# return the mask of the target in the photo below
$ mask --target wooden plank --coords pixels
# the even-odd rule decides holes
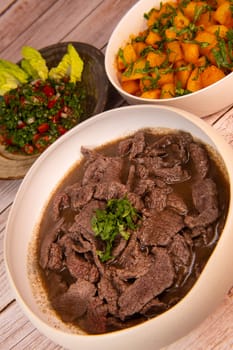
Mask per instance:
[[[214,126],[220,133],[225,139],[227,142],[233,146],[233,109],[231,109],[226,113],[225,113],[223,117],[218,120],[214,125]]]
[[[0,3],[0,15],[4,15],[2,14],[9,9],[12,5],[16,3],[17,0],[1,0]]]
[[[24,315],[16,302],[13,302],[8,308],[1,313],[0,324],[1,333],[0,338],[0,349],[10,349],[21,340],[23,339],[34,330],[33,326]]]
[[[233,298],[230,293],[224,300],[214,313],[209,316],[203,323],[189,334],[171,345],[168,346],[162,349],[164,350],[215,350],[228,350],[233,349],[233,340],[232,336],[233,332]],[[224,348],[224,343],[226,345]]]
[[[43,349],[50,350],[62,350],[63,348],[58,345],[57,345],[44,336],[37,330],[35,329],[34,331],[29,334],[18,343],[11,347],[11,350],[18,350],[22,349],[33,350],[40,350],[38,349],[45,350]]]
[[[4,15],[0,17],[0,54],[4,59],[4,50],[6,51],[9,46],[16,47],[21,34],[26,30],[44,14],[56,1],[56,0],[39,1],[35,0],[29,0],[31,1],[23,0],[13,1],[13,4]],[[18,54],[14,59],[18,59]],[[2,0],[1,2],[0,2],[2,7]]]
[[[68,35],[64,36],[63,41],[75,40],[87,42],[99,48],[103,48],[106,44],[113,30],[123,15],[128,11],[130,7],[134,5],[137,1],[133,0],[127,1],[122,1],[120,0],[112,2],[108,0],[104,0],[101,4],[97,9],[86,18],[75,28]]]
[[[3,255],[3,242],[5,231],[5,226],[6,222],[9,212],[9,208],[3,212],[0,217],[0,287],[1,285],[0,292],[0,311],[2,310],[14,299],[13,292],[10,286],[7,278],[6,273]]]
[[[22,180],[20,179],[18,180],[13,180],[15,181],[7,180],[0,180],[0,199],[1,197],[0,206],[0,213],[1,213],[3,209],[4,209],[10,205],[14,199]]]
[[[87,1],[83,7],[83,0],[59,0],[55,1],[54,5],[50,7],[42,14],[36,18],[30,24],[16,39],[0,52],[2,58],[17,61],[21,58],[20,51],[23,45],[30,45],[39,49],[46,46],[60,41],[70,32],[97,6],[101,3],[101,0],[95,1]],[[40,2],[33,0],[33,3],[39,6],[41,3],[45,4],[48,2],[42,1]],[[4,24],[6,29],[9,22]],[[38,12],[35,7],[34,12],[38,13]],[[0,22],[0,28],[3,26]],[[24,13],[25,18],[27,17]]]

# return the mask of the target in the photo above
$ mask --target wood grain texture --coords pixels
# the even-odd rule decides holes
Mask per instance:
[[[119,20],[130,7],[138,1],[134,0],[100,0],[86,1],[84,6],[83,0],[49,0],[45,1],[31,0],[0,0],[0,57],[17,62],[20,58],[20,51],[23,45],[30,45],[37,48],[41,48],[59,41],[82,41],[90,43],[104,51],[112,31]],[[0,306],[0,350],[20,350],[24,349],[35,350],[63,350],[41,334],[24,315],[16,301],[8,282],[3,257],[3,243],[6,224],[11,206],[22,180],[0,180]],[[187,336],[168,346],[162,350],[228,350],[233,349],[233,290],[231,290],[213,314],[212,314]],[[202,119],[212,126],[233,146],[233,105]],[[107,109],[118,107],[127,103],[112,89],[109,98]]]

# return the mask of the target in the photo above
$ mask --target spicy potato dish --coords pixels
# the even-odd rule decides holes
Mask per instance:
[[[142,98],[159,99],[171,98],[195,92],[216,82],[232,72],[233,64],[233,6],[231,1],[219,0],[201,1],[184,0],[180,1],[161,3],[160,8],[152,8],[148,13],[142,14],[146,22],[146,29],[139,33],[132,33],[126,45],[120,48],[117,54],[116,62],[118,75],[121,86],[128,93]]]

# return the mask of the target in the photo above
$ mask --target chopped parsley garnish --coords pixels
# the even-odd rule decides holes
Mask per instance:
[[[100,238],[105,244],[105,251],[97,251],[98,256],[103,263],[114,257],[111,254],[113,244],[115,239],[118,235],[122,236],[126,240],[128,240],[130,236],[130,230],[136,229],[136,222],[139,216],[136,210],[131,204],[127,198],[121,199],[112,199],[107,202],[106,210],[97,209],[96,212],[91,221],[92,228],[95,233],[95,236]]]

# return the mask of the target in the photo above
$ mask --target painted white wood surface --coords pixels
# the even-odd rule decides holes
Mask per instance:
[[[48,0],[44,1],[30,0],[0,0],[0,57],[17,62],[20,57],[20,50],[23,45],[31,45],[39,49],[59,41],[81,41],[89,43],[103,50],[112,31],[120,18],[136,1],[132,0],[98,0],[86,1],[83,7],[83,0]],[[3,240],[8,214],[21,180],[0,180],[0,315],[0,350],[20,349],[35,350],[56,350],[61,348],[47,339],[36,330],[24,315],[14,299],[6,277],[3,256]],[[185,337],[165,348],[164,350],[228,350],[233,349],[233,292],[229,291],[222,303],[202,324]],[[206,122],[214,126],[233,147],[233,108],[229,108],[204,118]],[[108,104],[112,107],[125,103],[115,96]]]

